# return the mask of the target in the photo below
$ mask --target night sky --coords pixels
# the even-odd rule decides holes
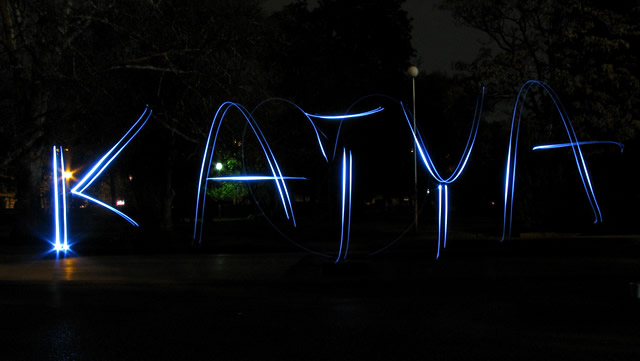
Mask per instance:
[[[475,29],[456,23],[448,11],[438,9],[440,0],[407,0],[404,5],[412,21],[413,30],[412,35],[412,44],[416,51],[417,55],[414,61],[419,67],[421,72],[427,73],[436,71],[452,73],[452,64],[458,61],[470,61],[474,59],[481,45],[482,41],[486,40],[486,35]],[[264,7],[269,12],[276,11],[284,5],[293,2],[290,0],[266,0]]]

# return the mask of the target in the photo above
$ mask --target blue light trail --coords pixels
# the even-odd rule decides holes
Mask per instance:
[[[287,177],[283,176],[274,153],[253,116],[242,106],[236,103],[227,102],[220,106],[212,122],[202,160],[196,210],[196,221],[194,225],[194,240],[202,241],[202,221],[204,217],[206,187],[207,181],[274,181],[286,217],[295,225],[292,202],[284,180],[302,180],[307,178],[301,177]],[[578,170],[597,221],[601,221],[601,213],[595,197],[586,162],[579,147],[592,144],[615,144],[623,151],[623,144],[609,141],[579,141],[564,109],[553,90],[544,83],[537,81],[528,81],[521,89],[514,108],[507,158],[507,165],[505,183],[505,203],[503,233],[503,239],[511,230],[511,220],[512,216],[517,154],[517,144],[524,101],[529,90],[534,85],[541,86],[551,97],[561,117],[569,139],[568,143],[541,145],[534,147],[533,150],[541,150],[571,147],[578,166]],[[237,109],[244,117],[249,127],[258,140],[267,161],[271,175],[240,175],[224,177],[209,177],[216,144],[223,120],[227,113],[232,108]],[[485,88],[483,87],[476,103],[468,138],[459,160],[451,174],[445,177],[438,170],[419,130],[414,128],[409,112],[402,102],[397,102],[400,106],[417,152],[428,173],[438,184],[438,244],[436,259],[440,256],[441,247],[446,249],[448,234],[449,200],[449,185],[456,181],[465,170],[476,142],[484,103]],[[353,156],[351,150],[343,147],[341,165],[341,215],[340,242],[336,262],[347,259],[350,240],[353,185]],[[347,111],[345,115],[315,115],[306,112],[296,105],[286,100],[275,98],[267,101],[278,100],[283,101],[297,108],[308,120],[314,131],[318,145],[325,161],[330,162],[323,145],[327,137],[318,128],[312,119],[339,120],[338,132],[335,137],[332,160],[337,160],[336,153],[340,137],[340,132],[344,121],[379,113],[385,108],[379,107],[360,113],[351,113]],[[266,101],[260,104],[254,110],[263,105]],[[389,246],[385,246],[373,255]]]
[[[295,227],[295,217],[293,211],[293,207],[285,181],[286,177],[283,176],[275,156],[258,124],[251,113],[240,104],[231,102],[225,102],[218,109],[215,114],[209,131],[201,165],[196,202],[195,220],[194,225],[193,239],[201,243],[202,239],[206,200],[206,192],[207,182],[210,178],[208,175],[212,166],[215,149],[222,123],[229,110],[234,109],[238,111],[243,116],[255,135],[264,154],[279,196],[282,204],[286,219],[291,221]]]
[[[438,220],[439,224],[438,245],[436,258],[439,258],[441,245],[446,248],[446,243],[448,232],[448,220],[449,198],[448,185],[456,181],[461,175],[466,167],[476,140],[480,122],[484,100],[485,88],[482,87],[481,94],[476,102],[471,129],[469,135],[465,148],[456,167],[449,177],[445,178],[441,176],[436,167],[423,140],[419,130],[413,128],[413,124],[411,120],[410,113],[406,108],[402,102],[383,94],[374,94],[363,97],[352,104],[347,112],[357,104],[368,98],[378,97],[386,99],[399,105],[403,113],[418,153],[428,172],[439,184]],[[335,158],[344,120],[342,120],[339,126],[334,145],[333,156]],[[374,255],[379,253],[386,249],[395,243],[409,230],[410,226],[397,238],[384,247],[370,254]],[[370,111],[372,115],[376,112]],[[375,109],[383,109],[379,107]]]
[[[140,226],[135,221],[128,216],[122,212],[111,206],[101,201],[87,195],[83,193],[75,193],[76,196],[79,196],[97,204],[115,213],[123,218],[132,225],[138,227],[136,226]]]
[[[345,148],[343,148],[342,173],[342,189],[341,196],[342,200],[341,209],[341,230],[339,251],[335,263],[340,262],[342,253],[344,250],[343,260],[346,260],[350,241],[351,221],[352,184],[353,170],[353,166],[351,150],[349,151],[347,159],[347,152]]]
[[[311,118],[330,120],[340,120],[340,126],[345,119],[350,119],[363,117],[382,112],[385,108],[378,107],[368,111],[357,113],[350,113],[348,110],[346,114],[340,115],[326,115],[312,114],[305,111],[299,106],[291,101],[283,98],[270,98],[258,104],[250,114],[255,114],[258,109],[267,103],[277,101],[289,104],[299,111],[307,118],[315,133],[319,148],[324,158],[327,163],[329,160],[323,145],[322,138],[326,139],[327,137],[320,131],[315,123]],[[336,152],[334,148],[333,159],[335,159]]]
[[[336,120],[341,119],[339,120],[348,119],[362,117],[378,113],[385,109],[381,107],[378,107],[372,110],[359,113],[339,115],[321,115],[306,113],[305,114],[309,117],[324,119],[331,120]]]
[[[594,223],[602,222],[602,214],[596,198],[586,162],[580,146],[583,144],[594,144],[591,142],[580,142],[578,139],[569,117],[558,96],[552,88],[543,81],[529,80],[520,88],[513,111],[505,175],[504,207],[502,240],[511,235],[512,230],[514,195],[516,173],[518,141],[522,116],[525,100],[530,89],[534,86],[538,86],[544,90],[550,97],[562,121],[565,130],[570,142],[557,145],[542,146],[536,149],[548,149],[560,147],[571,147],[576,163],[579,175],[582,181],[588,201],[591,207],[595,219]],[[613,142],[615,145],[620,143]]]
[[[68,240],[66,186],[64,156],[62,147],[53,146],[52,173],[52,186],[54,202],[53,206],[54,224],[54,240],[53,245],[56,252],[64,251],[65,253],[71,249]],[[133,225],[138,227],[138,224],[125,214],[109,205],[83,193],[93,182],[120,153],[146,123],[151,114],[151,110],[147,107],[144,112],[132,127],[91,169],[71,190],[72,195],[77,195],[106,208],[119,215]]]
[[[317,143],[325,162],[329,162],[323,144],[323,139],[328,138],[318,128],[313,119],[338,120],[350,119],[363,117],[381,112],[384,108],[380,107],[365,112],[355,113],[349,113],[342,115],[321,115],[308,113],[295,104],[287,100],[279,98],[271,98],[257,105],[251,113],[243,106],[237,103],[225,102],[218,109],[214,117],[208,134],[200,170],[193,236],[194,241],[202,242],[206,197],[207,181],[274,181],[286,219],[291,221],[295,228],[296,224],[291,200],[285,180],[306,180],[306,177],[293,177],[283,176],[275,155],[254,116],[255,112],[266,103],[272,101],[281,101],[290,105],[301,112],[307,119],[312,127],[316,137]],[[209,177],[221,126],[230,109],[238,110],[256,137],[266,159],[271,175],[239,175],[219,177]],[[351,215],[353,162],[351,152],[344,149],[344,156],[342,162],[342,192],[340,246],[336,262],[347,257],[351,230]],[[293,243],[304,248],[295,242],[289,239]],[[241,144],[244,148],[244,140]],[[319,253],[306,249],[314,253]]]
[[[572,147],[575,143],[562,143],[558,144],[552,144],[535,146],[531,149],[534,151],[539,150],[555,149],[559,148]],[[582,145],[605,144],[610,144],[617,145],[622,153],[624,150],[624,146],[622,143],[611,141],[581,141],[576,143],[578,145]]]
[[[276,180],[276,177],[270,176],[226,176],[222,177],[213,177],[207,178],[207,180],[216,181],[259,181],[272,180]],[[279,179],[298,180],[307,180],[307,177],[290,177],[286,176]]]
[[[61,147],[59,148],[60,160],[60,167],[61,171],[60,175],[61,175],[60,179],[61,189],[62,190],[61,195],[62,203],[63,225],[63,237],[62,250],[66,252],[69,248],[68,243],[68,233],[67,219],[66,188],[66,179],[64,176],[65,169],[64,161],[63,148]]]
[[[313,129],[320,152],[325,162],[335,161],[340,167],[340,244],[335,262],[347,259],[350,244],[353,194],[353,153],[346,147],[342,147],[342,159],[336,156],[343,121],[374,115],[385,110],[381,107],[358,113],[350,112],[356,101],[344,115],[328,115],[310,114],[288,100],[274,98],[261,103],[251,112],[238,103],[225,102],[217,109],[209,130],[200,170],[195,216],[193,240],[202,243],[207,185],[209,181],[253,182],[258,181],[273,181],[286,220],[296,227],[296,220],[287,181],[308,179],[304,177],[284,176],[275,154],[254,116],[255,111],[268,101],[279,100],[294,106],[306,118]],[[599,144],[613,144],[624,150],[623,144],[611,141],[579,141],[569,118],[556,93],[544,82],[531,80],[525,83],[519,91],[513,111],[505,177],[504,214],[502,239],[510,235],[512,227],[518,141],[524,104],[529,90],[534,86],[539,86],[550,96],[561,119],[569,141],[565,143],[540,145],[533,147],[533,151],[563,148],[571,148],[574,156],[580,177],[595,218],[595,223],[602,221],[602,215],[593,188],[585,158],[580,146]],[[270,174],[209,177],[222,124],[231,109],[237,111],[243,116],[246,123],[255,136],[264,155]],[[455,168],[448,177],[443,177],[435,165],[419,129],[414,129],[410,114],[402,102],[398,102],[408,126],[415,149],[430,176],[438,182],[438,233],[436,259],[447,245],[449,208],[449,193],[448,186],[457,180],[465,170],[477,138],[484,101],[485,87],[476,101],[470,132],[465,147]],[[130,129],[90,169],[71,189],[71,193],[103,207],[121,217],[134,226],[139,226],[133,219],[114,207],[84,193],[126,147],[147,123],[152,113],[148,106]],[[54,230],[53,245],[56,252],[69,250],[67,218],[66,181],[63,176],[65,165],[62,147],[53,146],[52,177]],[[315,124],[314,119],[339,120],[338,130],[331,159],[326,154],[324,144],[328,138]],[[385,246],[373,255],[389,246]]]
[[[449,177],[445,178],[439,173],[419,132],[414,128],[407,109],[401,103],[405,119],[411,131],[415,146],[429,174],[439,183],[438,188],[438,246],[436,255],[436,259],[439,258],[441,245],[446,248],[448,229],[448,204],[449,200],[448,185],[458,179],[464,170],[468,162],[476,140],[479,127],[484,99],[485,88],[483,86],[481,94],[476,103],[471,129],[465,148],[456,167]]]
[[[53,174],[52,179],[52,187],[54,194],[53,199],[54,197],[54,249],[59,251],[61,242],[60,241],[60,234],[59,197],[59,191],[58,168],[58,163],[57,148],[55,145],[53,148],[53,153],[52,170]]]
[[[484,97],[485,88],[483,86],[481,95],[477,101],[469,136],[460,160],[455,169],[447,179],[441,176],[436,167],[419,132],[414,129],[407,110],[403,105],[404,116],[410,129],[419,154],[429,173],[435,180],[442,184],[450,184],[457,180],[464,170],[468,162],[472,150],[475,143],[480,122]]]
[[[147,107],[142,114],[129,130],[124,135],[98,162],[96,162],[89,172],[70,190],[72,194],[82,197],[103,207],[115,213],[123,218],[133,225],[138,226],[136,222],[122,212],[107,204],[85,194],[84,192],[101,174],[110,164],[124,149],[146,124],[152,113],[151,109]]]
[[[62,147],[53,146],[52,173],[52,186],[54,206],[53,212],[54,220],[54,241],[53,243],[54,249],[58,254],[61,250],[66,253],[69,249],[67,230],[66,197],[65,178],[62,176],[65,170],[64,163],[64,157]],[[61,218],[60,213],[62,213],[62,221]]]
[[[352,113],[348,111],[345,115],[316,115],[306,112],[295,104],[287,100],[278,98],[273,98],[260,103],[251,114],[242,106],[236,103],[227,102],[220,106],[214,117],[209,133],[201,166],[194,229],[194,239],[200,243],[202,238],[202,225],[204,217],[206,186],[206,181],[242,181],[271,180],[275,181],[285,214],[289,220],[287,209],[293,214],[290,197],[286,191],[284,180],[290,178],[282,176],[279,168],[273,166],[278,164],[270,147],[253,116],[256,110],[268,101],[279,100],[291,105],[300,111],[309,121],[314,130],[319,147],[325,160],[328,160],[323,144],[323,138],[327,137],[320,131],[311,118],[334,120],[340,120],[337,134],[335,139],[334,150],[332,159],[336,159],[336,150],[342,125],[345,120],[363,117],[381,112],[385,108],[379,107],[360,113]],[[228,110],[232,107],[238,109],[243,116],[258,139],[273,175],[256,175],[221,177],[208,177],[213,161],[213,155],[222,122]],[[397,101],[401,108],[417,149],[430,175],[439,182],[439,222],[438,251],[436,257],[439,257],[441,245],[446,248],[448,229],[449,198],[448,185],[458,179],[466,167],[477,136],[482,110],[485,89],[483,89],[476,103],[470,134],[460,160],[455,169],[449,177],[445,178],[440,175],[418,131],[414,129],[409,119],[408,112],[402,103]],[[351,210],[353,183],[353,157],[351,151],[343,148],[341,180],[341,225],[339,250],[336,262],[346,259],[350,242],[351,224]],[[355,106],[356,102],[349,109]]]

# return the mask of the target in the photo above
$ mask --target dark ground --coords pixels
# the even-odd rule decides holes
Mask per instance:
[[[296,252],[242,252],[220,253],[214,250],[87,252],[56,260],[52,255],[39,255],[37,249],[5,247],[0,254],[0,359],[5,360],[594,360],[640,360],[640,301],[636,283],[640,283],[640,237],[622,237],[520,238],[500,244],[494,239],[450,239],[447,251],[436,262],[431,248],[409,242],[377,257],[357,259],[339,265],[326,258]]]

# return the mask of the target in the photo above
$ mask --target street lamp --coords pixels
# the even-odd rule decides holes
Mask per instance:
[[[414,144],[413,150],[414,156],[414,213],[415,227],[416,233],[418,230],[418,191],[417,162],[417,151],[415,141]],[[419,72],[418,68],[415,66],[410,66],[408,69],[408,74],[412,79],[412,91],[413,113],[413,129],[417,135],[416,118],[416,113],[415,90],[415,78],[418,76]]]

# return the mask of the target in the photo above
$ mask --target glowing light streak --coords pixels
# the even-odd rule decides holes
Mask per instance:
[[[441,223],[442,217],[442,184],[438,185],[438,245],[437,249],[436,258],[437,260],[439,258],[441,241],[442,229],[442,221]]]
[[[351,219],[352,207],[352,200],[353,168],[353,159],[351,151],[349,151],[349,192],[348,207],[349,205],[348,212],[348,220],[347,239],[347,243],[345,251],[344,259],[346,260],[350,242]]]
[[[559,148],[572,147],[575,143],[562,143],[558,144],[552,144],[535,146],[531,149],[534,151],[539,150],[555,149]],[[622,153],[624,150],[624,144],[618,142],[610,141],[581,141],[576,144],[580,145],[603,144],[610,144],[617,145]]]
[[[248,113],[245,108],[239,105],[235,105],[241,112],[256,135],[262,148],[267,160],[267,162],[273,174],[274,178],[283,206],[286,218],[291,220],[294,227],[296,226],[296,222],[290,197],[279,166],[275,156],[267,141],[265,136],[252,115]]]
[[[283,175],[282,175],[275,156],[268,143],[262,131],[255,121],[252,123],[247,116],[248,115],[253,120],[252,115],[246,114],[243,110],[243,114],[259,140],[261,139],[260,144],[264,152],[267,157],[267,161],[272,172],[283,204],[283,209],[284,209],[286,218],[292,220],[294,227],[295,225],[295,219],[291,202]],[[291,217],[289,216],[289,212],[291,213]]]
[[[356,118],[361,117],[368,116],[373,114],[378,113],[384,110],[384,108],[380,107],[371,110],[359,113],[352,114],[336,115],[331,116],[329,115],[321,115],[305,113],[308,117],[331,120],[346,119]]]
[[[346,177],[347,179],[346,170],[346,151],[347,150],[343,149],[342,175],[342,190],[341,195],[342,201],[341,210],[341,226],[340,247],[337,260],[335,261],[337,262],[340,260],[343,246],[345,223],[345,210],[346,188]]]
[[[505,186],[502,240],[511,235],[512,227],[515,182],[516,174],[518,140],[524,104],[527,95],[530,89],[536,85],[542,88],[550,97],[555,107],[559,114],[570,142],[558,145],[558,147],[564,146],[571,147],[577,167],[579,175],[582,181],[585,192],[595,218],[594,223],[602,222],[602,215],[595,194],[589,174],[588,168],[580,147],[581,144],[594,144],[591,142],[580,142],[578,139],[569,117],[558,96],[553,89],[544,82],[533,80],[528,80],[521,88],[519,92],[514,107],[509,142],[505,175]],[[551,149],[552,145],[550,148],[537,148],[540,149]]]
[[[405,118],[410,129],[417,150],[430,175],[437,181],[442,184],[450,184],[457,180],[464,170],[469,159],[476,140],[480,122],[484,98],[485,89],[483,86],[481,95],[476,103],[472,125],[469,136],[460,160],[451,175],[447,178],[442,177],[438,171],[434,163],[420,134],[413,126],[407,111],[403,104],[401,104]]]
[[[66,187],[66,179],[63,172],[60,181],[62,192],[62,203],[63,225],[63,242],[62,247],[65,252],[68,248],[68,244],[67,229],[68,229],[67,222]],[[65,169],[63,150],[60,146],[60,167],[62,171]]]
[[[402,103],[398,100],[387,95],[381,94],[372,94],[362,97],[350,105],[346,112],[348,115],[354,107],[361,102],[366,99],[373,98],[380,98],[388,100],[394,103],[399,104],[402,108]],[[347,118],[337,116],[336,119],[340,119],[338,129],[334,141],[332,160],[336,158],[338,147],[338,142],[340,138],[341,133],[344,122]],[[369,115],[377,113],[386,109],[380,106],[370,111],[359,113],[353,113],[356,114],[365,114]]]
[[[199,221],[201,224],[204,217],[206,199],[205,195],[206,191],[206,183],[211,177],[205,176],[209,174],[211,168],[216,145],[221,125],[228,111],[233,108],[238,110],[252,130],[266,158],[267,164],[272,174],[272,179],[275,183],[283,208],[286,219],[291,220],[295,228],[296,223],[293,208],[286,184],[285,179],[288,179],[283,176],[276,158],[265,137],[262,131],[253,117],[243,106],[237,103],[229,102],[225,102],[217,110],[212,122],[203,156],[198,186],[198,191],[194,227],[194,239],[201,243],[203,230],[202,225],[198,227]],[[207,168],[204,164],[208,164]]]
[[[341,215],[341,227],[340,246],[337,258],[335,262],[339,262],[341,259],[346,260],[350,241],[351,215],[352,189],[352,155],[350,150],[347,161],[347,154],[346,149],[343,149],[342,174],[342,191],[341,198],[342,196]],[[344,250],[344,255],[342,256],[343,248]],[[347,170],[347,162],[348,164],[348,173]]]
[[[60,247],[60,226],[59,211],[58,180],[58,176],[57,153],[56,155],[57,149],[55,145],[53,148],[53,171],[52,186],[54,190],[54,228],[55,226],[54,235],[54,246],[57,251]]]
[[[280,98],[271,98],[262,102],[255,107],[251,113],[252,116],[261,107],[265,104],[272,101],[280,101],[288,104],[292,106],[298,110],[306,117],[313,129],[318,143],[319,148],[325,160],[325,161],[329,162],[322,142],[322,137],[327,138],[325,134],[320,131],[312,119],[310,118],[313,116],[306,112],[296,104],[286,99]]]
[[[269,176],[226,176],[224,177],[215,177],[207,178],[207,180],[216,181],[256,181],[275,180],[277,177]],[[297,180],[307,180],[307,177],[289,177],[285,176],[280,179]]]
[[[89,187],[93,181],[99,177],[99,176],[120,153],[138,133],[146,123],[151,115],[152,111],[148,108],[146,108],[140,117],[118,142],[97,162],[87,174],[76,183],[76,186],[72,188],[72,194],[81,193]]]
[[[443,185],[444,191],[444,219],[443,221],[444,227],[443,248],[446,248],[447,241],[448,225],[448,219],[449,205],[448,207],[449,200],[448,191],[448,187],[445,183],[445,185]]]
[[[194,224],[194,231],[193,238],[195,241],[198,225],[198,216],[199,210],[202,214],[202,217],[204,217],[204,207],[205,209],[204,199],[203,188],[202,190],[203,182],[203,177],[206,179],[206,176],[204,176],[204,171],[207,157],[207,153],[209,149],[209,145],[211,141],[211,137],[216,124],[215,120],[217,119],[222,107],[221,105],[217,110],[210,128],[207,139],[204,152],[200,171],[196,203],[196,208]],[[216,129],[216,133],[214,138],[212,147],[215,148],[215,144],[220,126],[222,122],[218,122],[218,125]],[[207,175],[210,169],[213,158],[213,150],[209,158],[209,166],[207,169]],[[206,194],[206,180],[203,187],[205,187],[204,191]],[[203,196],[203,201],[201,205],[201,196]]]
[[[438,259],[440,254],[440,247],[442,244],[442,248],[446,248],[448,229],[448,217],[449,209],[448,202],[449,204],[448,186],[445,184],[439,184],[437,189],[438,189],[438,244],[437,250],[436,259]]]
[[[335,139],[334,152],[334,158],[342,125],[345,119],[355,118],[378,113],[385,108],[379,107],[369,111],[338,116],[316,115],[309,114],[293,103],[284,99],[274,98],[260,103],[251,114],[242,106],[236,103],[227,102],[220,106],[216,112],[209,131],[201,165],[196,206],[194,229],[194,241],[202,242],[202,222],[204,218],[206,185],[208,181],[274,181],[287,219],[289,219],[289,211],[295,227],[291,200],[286,185],[284,181],[290,179],[303,179],[294,177],[284,177],[277,162],[276,158],[259,126],[253,116],[256,110],[268,101],[279,100],[290,104],[300,111],[309,121],[313,128],[323,157],[328,161],[323,145],[322,137],[327,138],[319,130],[311,118],[326,119],[340,119],[340,125]],[[263,151],[272,175],[257,175],[214,177],[208,177],[212,164],[215,148],[223,120],[231,107],[239,110],[256,137]],[[445,247],[448,233],[448,214],[449,210],[448,199],[448,185],[458,179],[466,167],[477,137],[484,99],[485,87],[476,102],[472,125],[467,141],[459,162],[450,176],[445,178],[439,173],[418,130],[413,128],[408,112],[402,103],[398,102],[402,110],[408,125],[417,150],[430,175],[439,182],[439,215],[438,258],[441,244]],[[336,262],[347,257],[350,240],[352,198],[353,186],[353,159],[351,151],[347,153],[347,149],[343,147],[341,186],[341,216],[340,245]]]
[[[314,131],[323,158],[328,162],[327,156],[323,146],[322,137],[327,138],[318,128],[311,118],[332,119],[348,119],[366,116],[380,112],[384,109],[380,107],[366,112],[336,116],[315,115],[309,114],[293,103],[287,100],[278,98],[273,98],[261,103],[250,113],[242,105],[231,102],[225,102],[218,109],[214,117],[209,131],[200,169],[193,235],[193,239],[199,243],[202,242],[204,213],[206,208],[206,189],[208,181],[274,181],[286,218],[291,220],[296,227],[291,198],[284,180],[306,180],[306,177],[293,177],[283,176],[275,155],[253,115],[264,104],[269,101],[278,100],[290,104],[300,111],[309,121]],[[238,110],[245,120],[248,127],[256,137],[266,159],[272,175],[243,175],[211,177],[209,175],[222,123],[230,109]],[[337,260],[346,259],[348,252],[351,226],[352,178],[353,160],[351,152],[347,156],[345,148],[344,152],[343,163],[342,211],[340,248]],[[290,241],[299,246],[296,242]],[[243,144],[245,144],[243,135]],[[319,254],[310,250],[313,253]]]
[[[426,168],[428,173],[440,184],[439,191],[439,202],[438,206],[439,220],[438,251],[436,258],[438,258],[441,244],[445,247],[448,233],[448,185],[454,182],[460,177],[467,165],[476,140],[480,122],[484,100],[485,88],[482,87],[481,94],[476,102],[470,133],[460,159],[456,167],[449,177],[445,178],[439,173],[435,164],[426,146],[418,129],[414,129],[412,118],[403,103],[385,95],[378,94],[362,97],[351,106],[348,111],[361,101],[367,98],[374,97],[382,97],[399,104],[403,113],[406,122],[409,127],[416,151]],[[334,146],[334,159],[337,150],[339,138],[343,123],[341,120]],[[390,246],[393,242],[370,255],[376,254]],[[441,195],[444,191],[444,197]]]
[[[138,224],[122,212],[94,198],[83,193],[90,186],[124,149],[146,124],[152,113],[151,109],[147,107],[142,114],[129,130],[124,135],[91,169],[71,190],[72,194],[80,196],[105,208],[115,213],[123,218],[133,225],[138,227]]]
[[[62,147],[53,146],[52,173],[52,184],[54,203],[54,208],[53,212],[54,216],[54,249],[56,252],[69,250],[67,231],[66,196],[66,190],[65,185],[66,179],[62,176],[64,172],[64,159]],[[60,203],[62,203],[62,209],[60,209]],[[62,222],[61,219],[60,212],[62,215]]]
[[[448,184],[452,183],[458,179],[464,170],[468,162],[476,140],[479,127],[484,99],[485,88],[483,86],[480,98],[476,102],[471,129],[464,150],[456,167],[448,178],[442,177],[438,171],[418,130],[414,128],[407,111],[403,104],[401,104],[404,116],[412,135],[415,146],[421,159],[426,167],[429,174],[439,183],[438,188],[438,245],[436,259],[439,258],[441,244],[446,248],[448,229]]]
[[[83,193],[76,193],[75,195],[79,196],[97,204],[115,213],[123,218],[127,221],[134,226],[139,226],[135,221],[125,214],[117,209],[99,200],[89,196]]]

